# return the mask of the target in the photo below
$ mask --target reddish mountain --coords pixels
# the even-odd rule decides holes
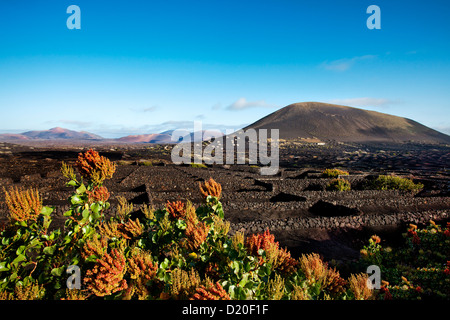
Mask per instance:
[[[46,140],[65,139],[88,140],[99,140],[104,138],[97,135],[87,132],[83,131],[80,132],[66,129],[60,127],[56,127],[48,130],[36,131],[30,131],[22,133],[22,135],[27,137],[31,139],[42,139]]]
[[[33,131],[29,131],[19,134],[0,134],[0,141],[19,141],[42,140],[102,140],[103,138],[97,135],[88,132],[82,131],[80,132],[57,127],[47,130]]]
[[[160,144],[173,143],[171,140],[171,135],[167,134],[143,134],[141,135],[131,135],[115,139],[116,141],[128,143],[151,143]]]

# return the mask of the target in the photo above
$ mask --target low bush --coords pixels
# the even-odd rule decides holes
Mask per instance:
[[[345,175],[349,175],[349,172],[338,169],[325,169],[322,173],[322,177],[325,178],[337,178],[340,176]]]
[[[393,176],[387,175],[380,175],[375,179],[367,182],[364,189],[385,190],[398,190],[413,191],[423,189],[424,185],[420,183],[415,184],[411,179],[405,178],[400,177],[392,175]]]
[[[138,164],[140,166],[153,166],[153,161],[151,160],[142,160],[144,161],[139,161]]]
[[[351,190],[351,184],[350,182],[346,180],[341,178],[336,178],[338,179],[334,179],[326,186],[326,190],[331,191],[346,191]]]

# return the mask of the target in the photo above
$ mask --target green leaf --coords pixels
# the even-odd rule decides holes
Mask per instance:
[[[89,209],[86,209],[82,211],[82,214],[83,220],[87,220],[89,217],[90,213]]]
[[[241,287],[243,287],[247,284],[248,278],[248,274],[244,274],[243,278],[242,279],[239,283],[240,288]]]
[[[76,256],[72,258],[72,262],[69,264],[74,265],[78,265],[79,263],[79,258]]]
[[[9,270],[11,268],[9,268],[7,263],[5,260],[4,262],[0,262],[0,272]]]
[[[78,194],[82,194],[86,192],[86,186],[85,188],[84,184],[81,184],[79,188],[76,189],[76,193]]]
[[[91,212],[98,213],[102,208],[102,207],[99,203],[95,202],[97,203],[93,203],[90,207],[90,209],[93,211]]]
[[[45,216],[50,216],[53,211],[53,208],[45,206],[43,206],[40,213]]]
[[[94,232],[93,228],[89,225],[85,225],[87,226],[83,226],[81,229],[83,234],[86,235],[91,233]]]
[[[161,261],[160,268],[165,270],[169,265],[169,261],[166,257],[162,263]]]
[[[16,224],[23,227],[27,227],[27,222],[25,221],[17,221]]]
[[[92,212],[89,218],[89,221],[92,222],[97,220],[101,218],[101,212]]]
[[[53,255],[56,249],[56,246],[52,246],[48,247],[45,247],[43,250],[44,254],[51,255]]]
[[[239,273],[240,267],[240,263],[237,261],[233,261],[230,266],[231,266],[231,267],[234,271],[234,272],[237,276]]]
[[[18,256],[23,254],[26,248],[26,246],[24,245],[20,246],[16,251],[16,255],[18,255]]]
[[[72,210],[71,210],[64,212],[63,216],[71,216],[72,214]]]
[[[69,181],[66,185],[69,186],[75,187],[77,184],[78,183],[74,180]]]
[[[52,241],[57,238],[58,238],[61,232],[58,228],[57,230],[51,232],[48,237],[49,240]]]
[[[230,285],[229,290],[230,297],[233,299],[236,298],[236,291],[235,293],[236,286],[234,285]]]
[[[156,244],[158,241],[158,236],[159,238],[158,233],[155,233],[153,234],[151,240],[152,238],[152,243]]]
[[[73,195],[70,199],[71,203],[75,205],[76,204],[84,203],[83,202],[83,201],[79,195]]]
[[[96,262],[98,258],[96,255],[93,255],[89,256],[86,260],[85,258],[85,262]]]
[[[11,274],[10,278],[9,276],[10,281],[15,281],[13,280],[17,279],[18,276],[16,272],[12,273],[14,274]]]
[[[27,260],[26,256],[22,254],[18,255],[12,262],[11,265],[17,266],[20,262]]]
[[[61,276],[65,268],[64,266],[58,268],[54,268],[51,270],[51,274],[58,277]]]
[[[186,226],[186,222],[184,220],[180,219],[178,219],[176,223],[176,227],[181,230],[185,230],[187,225]]]

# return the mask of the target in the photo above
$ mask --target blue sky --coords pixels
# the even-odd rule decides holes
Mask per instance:
[[[25,1],[3,0],[0,5],[0,132],[17,132],[46,129],[57,126],[96,133],[106,137],[118,137],[130,134],[154,133],[176,128],[190,128],[193,120],[202,120],[204,128],[238,128],[292,103],[306,101],[320,101],[354,106],[410,118],[446,133],[450,133],[450,26],[448,1],[337,0],[333,1],[268,0],[114,1],[73,0]],[[381,8],[381,30],[370,30],[366,27],[367,7],[374,4]],[[68,30],[66,8],[74,4],[81,8],[81,30]]]

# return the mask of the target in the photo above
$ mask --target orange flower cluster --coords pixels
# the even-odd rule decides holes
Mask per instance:
[[[339,272],[335,268],[331,269],[323,261],[318,254],[314,253],[313,254],[303,255],[300,259],[300,268],[309,282],[313,283],[317,282],[321,283],[323,289],[332,295],[341,293],[345,291],[346,282],[342,277],[341,279]]]
[[[210,283],[206,286],[200,285],[200,287],[196,288],[196,293],[189,299],[192,300],[231,300],[230,296],[228,294],[219,283],[220,282],[216,282],[216,284],[214,285]]]
[[[373,242],[373,243],[377,244],[381,242],[381,240],[379,236],[375,235],[374,234],[371,238],[371,239]]]
[[[275,242],[275,236],[269,232],[268,228],[263,234],[253,234],[249,237],[247,238],[246,245],[248,252],[252,255],[258,255],[259,248],[260,249],[266,250],[270,244]]]
[[[23,190],[16,188],[12,188],[8,191],[4,188],[3,188],[5,195],[5,201],[8,207],[10,215],[10,219],[16,221],[20,221],[35,220],[40,213],[42,209],[42,201],[39,194],[37,190],[33,189]]]
[[[411,236],[412,238],[412,243],[416,245],[419,245],[421,241],[419,236],[418,235],[416,229],[417,231],[417,226],[412,224],[410,224],[410,227],[407,232],[408,236]]]
[[[186,230],[187,242],[186,244],[188,249],[193,251],[199,247],[206,239],[209,231],[209,227],[204,223],[200,222],[196,225],[191,224],[187,224]]]
[[[106,252],[108,244],[107,241],[107,237],[105,236],[101,236],[100,240],[95,237],[91,239],[86,241],[81,252],[82,258],[86,259],[94,254],[97,258],[101,258]]]
[[[199,275],[197,271],[193,268],[190,269],[190,271],[186,271],[179,268],[175,268],[171,273],[172,282],[170,286],[170,296],[177,300],[181,299],[185,299],[189,297],[194,293],[196,288],[200,285],[201,280]]]
[[[185,244],[188,249],[193,251],[199,247],[206,239],[209,231],[209,227],[203,222],[199,222],[194,207],[190,207],[186,214],[186,226],[185,233],[187,240]]]
[[[444,271],[444,273],[448,276],[450,276],[450,261],[447,261],[446,268]]]
[[[126,239],[130,239],[137,236],[141,235],[144,231],[144,226],[140,223],[139,219],[133,220],[129,219],[126,223],[120,223],[115,221],[103,222],[98,226],[99,232],[104,236],[108,238],[118,238],[122,237]]]
[[[78,158],[76,165],[81,175],[85,178],[91,180],[94,184],[99,185],[106,179],[111,179],[116,169],[115,164],[110,162],[110,160],[104,157],[99,155],[99,153],[91,149],[90,148],[87,152],[83,153],[79,153]]]
[[[254,234],[247,238],[246,246],[250,254],[257,256],[260,249],[263,249],[266,253],[266,259],[273,267],[273,268],[285,273],[291,273],[295,271],[299,262],[292,258],[290,252],[285,249],[279,248],[279,243],[275,241],[275,236],[268,231],[270,230],[266,230],[263,234]],[[264,263],[264,258],[261,256],[259,256],[259,260],[260,264]]]
[[[61,300],[86,300],[87,298],[86,294],[83,290],[71,289],[66,289],[65,296],[65,298],[61,298]]]
[[[87,271],[84,281],[88,289],[93,292],[97,296],[105,296],[127,288],[128,287],[125,279],[123,279],[126,269],[126,261],[123,253],[117,249],[113,249],[110,254],[106,253],[101,259],[97,259],[97,263],[93,269]]]
[[[132,254],[128,261],[128,270],[131,279],[142,279],[146,281],[153,279],[156,275],[158,268],[158,264],[153,262],[150,254],[146,252],[135,249]]]
[[[98,226],[99,232],[102,236],[106,236],[108,238],[118,238],[122,236],[122,232],[118,230],[119,226],[119,223],[115,221],[108,221],[110,222],[102,221]]]
[[[211,178],[210,179],[203,184],[203,186],[199,181],[199,186],[201,194],[206,198],[209,196],[217,197],[217,199],[220,199],[221,195],[222,189],[221,185]]]
[[[445,232],[444,230],[444,235],[448,237],[450,237],[450,222],[447,222],[447,226]]]
[[[166,205],[166,210],[173,219],[175,219],[175,220],[184,218],[186,214],[186,210],[185,205],[182,201],[169,202],[169,200]]]
[[[384,300],[391,300],[393,299],[388,287],[389,283],[389,282],[383,280],[380,289],[380,293],[383,294],[384,294]]]
[[[322,279],[326,274],[327,270],[326,266],[323,262],[319,255],[315,253],[304,255],[300,258],[300,267],[304,274],[307,280],[311,280],[316,281]]]
[[[279,248],[278,242],[274,242],[269,244],[267,248],[265,249],[266,253],[266,258],[268,262],[272,265],[272,267],[280,272],[288,274],[295,272],[298,265],[298,261],[292,258],[290,253],[287,249],[283,249]]]
[[[347,283],[344,279],[340,277],[340,273],[334,267],[333,269],[328,268],[327,273],[323,280],[323,286],[326,290],[332,294],[338,294],[345,291],[345,286]]]
[[[100,202],[98,201],[105,202],[109,199],[110,195],[110,194],[107,188],[103,186],[95,186],[92,191],[86,191],[86,192],[88,195],[88,199],[89,203]]]
[[[352,291],[356,300],[368,300],[372,298],[373,294],[373,290],[369,288],[367,284],[368,276],[369,275],[365,273],[361,273],[359,274],[355,274],[357,275],[352,274],[349,279],[349,287],[350,291]]]
[[[131,239],[132,237],[136,237],[140,235],[144,232],[144,226],[140,223],[139,219],[133,220],[129,219],[126,223],[120,224],[119,224],[118,228],[119,230],[126,239]]]

